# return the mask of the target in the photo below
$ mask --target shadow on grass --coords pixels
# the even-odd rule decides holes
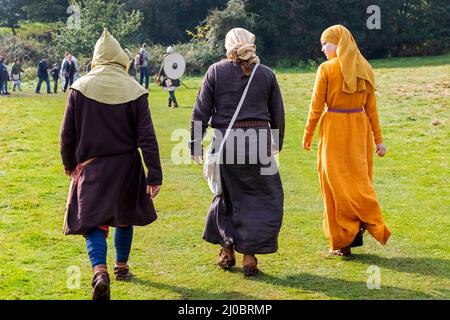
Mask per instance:
[[[306,291],[320,293],[326,295],[331,298],[338,299],[428,299],[439,298],[423,292],[400,288],[396,287],[384,286],[381,281],[381,289],[368,289],[366,282],[356,281],[350,281],[341,279],[331,278],[305,273],[301,273],[281,278],[276,277],[266,274],[260,274],[249,279],[253,281],[264,282],[275,285],[299,289]]]
[[[150,287],[163,290],[169,290],[176,293],[180,294],[180,300],[255,300],[256,298],[252,296],[244,294],[240,292],[230,291],[216,292],[212,292],[204,290],[185,287],[155,282],[135,277],[131,281],[131,283],[142,285],[146,287]]]
[[[416,258],[408,257],[395,257],[391,258],[378,256],[370,254],[352,254],[352,260],[370,265],[376,265],[382,268],[387,268],[407,273],[414,273],[423,275],[441,277],[446,278],[450,278],[450,260],[426,257],[420,257]]]

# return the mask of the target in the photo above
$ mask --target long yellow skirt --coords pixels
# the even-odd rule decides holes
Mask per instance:
[[[378,241],[384,246],[391,234],[383,219],[380,206],[373,187],[373,139],[370,124],[365,111],[356,113],[338,113],[326,112],[321,119],[319,134],[318,157],[318,171],[325,208],[324,212],[323,229],[333,250],[340,249],[351,244],[362,226]]]

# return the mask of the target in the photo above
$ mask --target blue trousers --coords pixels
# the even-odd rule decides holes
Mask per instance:
[[[2,94],[7,93],[7,80],[4,80],[0,81],[0,93]]]
[[[93,269],[96,265],[106,265],[107,251],[107,244],[104,230],[97,228],[92,230],[85,236],[86,240],[86,246],[89,258]],[[133,234],[133,229],[132,225],[127,227],[116,227],[114,235],[114,243],[116,250],[116,261],[124,263],[128,262],[131,249]]]
[[[45,80],[47,87],[47,93],[51,93],[50,85],[50,81],[48,77],[46,78],[41,78],[40,76],[36,89],[36,93],[40,93],[41,86],[42,82],[44,82]]]
[[[145,88],[148,89],[149,87],[149,72],[148,67],[141,67],[140,76],[140,85],[143,85],[145,78]]]

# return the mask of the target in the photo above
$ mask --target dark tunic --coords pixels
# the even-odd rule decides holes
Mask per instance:
[[[72,60],[72,63],[70,63],[67,61],[65,61],[63,65],[62,70],[63,77],[68,78],[72,77],[75,75],[76,71],[75,63]]]
[[[46,79],[48,78],[48,74],[47,69],[48,71],[48,65],[46,61],[45,60],[41,60],[38,65],[37,76],[41,79]]]
[[[136,100],[124,104],[114,105],[103,104],[88,98],[79,92],[72,89],[69,93],[60,138],[61,154],[65,170],[74,170],[87,160],[96,158],[81,170],[76,187],[68,205],[66,234],[84,234],[93,228],[105,225],[109,226],[132,225],[142,226],[152,223],[156,218],[156,213],[152,202],[146,193],[146,185],[162,185],[162,175],[158,146],[148,106],[148,95],[143,95]],[[149,172],[146,178],[142,163],[142,158]],[[142,157],[138,150],[138,146],[142,152]]]
[[[18,64],[15,63],[12,68],[11,71],[11,77],[12,79],[13,75],[19,75],[19,81],[20,79],[20,74],[24,72],[24,71],[21,66],[22,65]]]
[[[247,254],[262,254],[276,252],[278,247],[278,236],[282,222],[284,197],[281,180],[277,167],[274,174],[261,175],[261,170],[270,166],[258,153],[256,162],[248,161],[254,154],[250,147],[250,140],[245,140],[244,163],[227,163],[220,165],[223,193],[214,197],[207,216],[203,239],[211,243],[228,246],[234,243],[236,251]],[[202,154],[201,140],[209,124],[216,129],[215,133],[224,135],[238,104],[249,78],[244,75],[237,63],[229,61],[222,61],[211,66],[206,74],[193,111],[191,130],[191,153],[198,155]],[[254,76],[245,100],[236,121],[265,120],[271,125],[248,129],[244,129],[229,136],[236,141],[250,130],[257,131],[257,140],[252,144],[266,145],[267,155],[273,165],[275,162],[271,153],[271,130],[278,129],[279,133],[274,149],[282,150],[285,124],[284,108],[280,91],[275,75],[270,68],[261,64]],[[233,158],[238,152],[236,142],[233,149],[227,149],[227,144],[224,145],[224,158],[229,153],[234,153]],[[214,136],[213,147],[218,148],[221,140]],[[200,130],[203,134],[198,138],[194,130]]]

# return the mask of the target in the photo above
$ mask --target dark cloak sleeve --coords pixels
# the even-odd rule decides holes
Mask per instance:
[[[67,100],[66,108],[60,132],[60,151],[62,159],[63,164],[65,169],[70,171],[75,169],[77,163],[75,154],[77,137],[76,132],[75,117],[75,113],[74,109],[76,97],[74,90],[70,90]]]
[[[140,99],[140,103],[138,103],[137,112],[137,145],[141,148],[144,162],[148,170],[147,183],[149,185],[162,185],[162,173],[158,145],[155,132],[148,105],[148,101],[146,97],[145,99]]]
[[[274,134],[274,148],[279,151],[283,150],[282,149],[285,131],[285,115],[284,106],[280,89],[275,75],[273,75],[273,79],[271,89],[271,94],[269,99],[268,110],[271,118],[270,123],[272,129],[278,130],[278,134]]]

